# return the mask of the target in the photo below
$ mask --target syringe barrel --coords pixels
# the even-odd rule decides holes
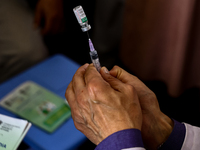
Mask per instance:
[[[100,64],[98,55],[96,50],[92,51],[90,53],[91,60],[93,64],[97,70],[99,72],[100,72],[101,66]]]

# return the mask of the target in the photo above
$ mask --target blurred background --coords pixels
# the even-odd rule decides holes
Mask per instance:
[[[186,122],[196,126],[200,126],[200,120],[196,118],[200,115],[200,58],[200,8],[200,1],[194,0],[170,0],[166,1],[152,0],[84,0],[86,1],[76,0],[71,2],[62,0],[0,0],[0,83],[2,83],[30,67],[55,54],[61,53],[82,65],[90,62],[89,50],[87,34],[82,32],[80,27],[73,12],[73,8],[81,4],[92,28],[89,32],[95,48],[98,52],[101,64],[110,70],[114,65],[118,65],[139,78],[153,91],[156,93],[162,111],[170,117],[181,122]],[[78,149],[94,149],[95,145],[88,140]],[[29,148],[23,141],[19,148],[21,150]]]

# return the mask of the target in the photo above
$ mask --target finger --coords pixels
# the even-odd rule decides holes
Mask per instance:
[[[123,69],[117,66],[114,66],[110,71],[109,73],[113,76],[117,78],[124,83],[126,83],[130,82],[130,78],[132,78],[132,75],[127,72]]]
[[[96,69],[93,64],[90,64],[86,70],[85,75],[85,79],[86,87],[88,94],[89,98],[90,97],[89,101],[93,101],[91,102],[98,104],[100,103],[107,104],[109,103],[106,98],[107,93],[111,94],[112,93],[116,91],[111,87],[109,83],[105,81],[101,75]]]
[[[145,87],[146,89],[146,85],[140,80],[135,76],[129,73],[123,69],[117,66],[114,66],[110,71],[109,73],[113,76],[115,77],[124,83],[129,84],[130,84],[135,87]]]
[[[93,64],[90,64],[87,69],[85,73],[85,82],[86,84],[92,80],[95,79],[99,78],[97,79],[102,79],[101,75],[99,73],[96,68],[95,68]]]
[[[76,96],[73,89],[73,85],[71,81],[66,91],[66,93],[65,95],[68,102],[71,108],[72,116],[74,123],[76,128],[82,132],[88,137],[90,137],[90,140],[96,144],[98,144],[99,143],[96,138],[98,131],[96,126],[93,122],[93,109],[91,108],[91,104],[89,104],[89,106],[86,110],[85,108],[85,104],[83,104],[79,103],[79,101]],[[88,94],[81,93],[81,95],[85,96]]]
[[[75,96],[72,85],[72,83],[71,81],[67,88],[65,94],[66,99],[70,107],[72,112],[72,117],[73,115],[73,110],[75,110],[77,106],[77,103],[75,99]]]
[[[66,99],[67,100],[69,105],[71,109],[71,113],[73,120],[81,124],[85,123],[84,122],[84,119],[81,114],[80,109],[76,100],[75,94],[73,90],[72,83],[71,81],[67,88],[65,95]]]
[[[110,71],[109,73],[114,77],[115,77],[124,83],[127,84],[134,86],[140,98],[141,95],[145,95],[145,93],[153,93],[142,81],[135,76],[130,74],[123,69],[117,66],[114,66]]]
[[[105,81],[107,81],[110,85],[111,87],[118,91],[124,91],[125,90],[124,87],[124,83],[122,82],[118,79],[112,76],[109,72],[106,67],[102,67],[100,71],[101,74]]]
[[[75,95],[72,87],[72,83],[71,81],[67,88],[65,94],[66,99],[70,107],[72,107],[72,106],[75,102]]]
[[[84,76],[85,72],[89,65],[90,64],[86,64],[82,66],[76,71],[76,72],[73,77],[72,82],[72,84],[75,95],[77,95],[82,91],[85,86],[85,81]]]
[[[113,90],[110,85],[110,84],[105,81],[101,75],[94,66],[93,64],[90,64],[87,69],[85,73],[85,80],[86,86],[88,90],[89,94],[91,97],[91,98],[95,100],[98,99],[98,95],[100,95],[105,92],[105,89],[108,93],[109,92]]]

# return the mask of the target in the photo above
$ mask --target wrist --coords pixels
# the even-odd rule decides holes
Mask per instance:
[[[148,118],[152,118],[147,122],[149,122],[148,125],[143,124],[142,131],[143,136],[143,140],[145,144],[149,150],[157,150],[159,146],[167,140],[173,129],[173,121],[167,116],[160,111],[149,116],[148,117]]]
[[[155,135],[155,149],[157,149],[159,147],[167,140],[171,133],[173,129],[174,125],[174,124],[173,120],[161,112],[159,116],[157,118],[158,122],[157,125],[157,129],[154,130],[157,131]]]

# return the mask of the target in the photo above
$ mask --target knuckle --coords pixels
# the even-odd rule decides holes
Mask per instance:
[[[97,89],[98,83],[95,78],[93,78],[88,82],[87,86],[88,90],[90,90],[95,91]]]
[[[66,100],[68,96],[68,90],[66,90],[65,94]]]
[[[128,92],[135,93],[135,89],[132,85],[126,84],[126,89]]]
[[[81,131],[82,133],[82,125],[79,123],[75,121],[74,124],[77,130]]]
[[[72,118],[74,121],[75,122],[80,124],[84,122],[84,120],[81,115],[75,112],[73,113],[72,114]]]
[[[77,75],[77,72],[76,72],[73,77],[72,80],[73,81],[74,81]]]
[[[81,109],[85,109],[83,108],[87,107],[88,104],[87,101],[86,95],[82,94],[78,94],[80,95],[77,95],[77,99],[78,105]]]
[[[95,91],[102,89],[103,86],[106,86],[110,84],[105,84],[108,82],[104,82],[106,81],[98,78],[92,77],[94,78],[91,78],[89,82],[87,84],[88,91],[89,89]],[[111,78],[112,80],[112,77]]]
[[[88,83],[88,85],[93,86],[95,85],[93,84],[97,82],[97,81],[95,77],[91,77]]]
[[[69,96],[70,90],[68,87],[65,92],[65,97],[67,98]]]

